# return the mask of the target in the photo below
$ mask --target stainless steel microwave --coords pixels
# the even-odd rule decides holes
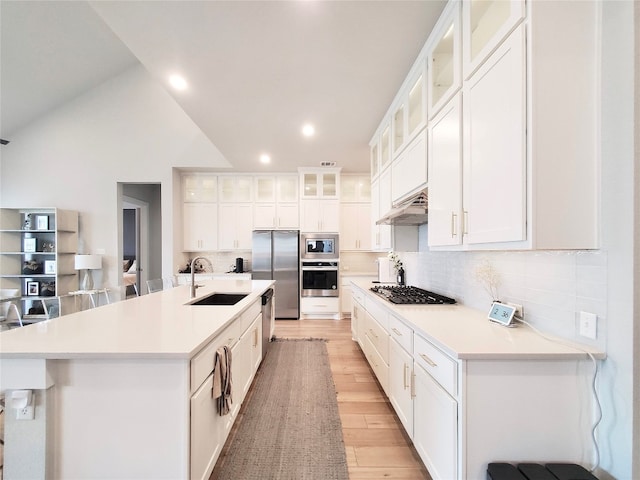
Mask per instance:
[[[303,233],[301,236],[301,258],[306,259],[339,259],[339,234],[313,233]]]

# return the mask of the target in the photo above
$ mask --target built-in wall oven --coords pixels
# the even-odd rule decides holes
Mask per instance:
[[[301,262],[301,297],[335,297],[339,296],[338,284],[338,260],[334,259],[321,261],[317,260],[303,260]]]

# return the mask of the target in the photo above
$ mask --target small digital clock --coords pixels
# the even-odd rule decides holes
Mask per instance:
[[[516,311],[516,308],[510,305],[505,304],[498,302],[493,302],[488,317],[489,320],[493,321],[505,326],[509,326],[513,319],[514,315]]]

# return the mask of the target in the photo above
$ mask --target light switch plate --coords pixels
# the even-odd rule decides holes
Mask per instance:
[[[597,337],[597,315],[592,313],[581,311],[579,319],[579,333],[581,336],[595,340]]]

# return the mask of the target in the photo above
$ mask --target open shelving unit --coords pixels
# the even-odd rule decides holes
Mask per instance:
[[[77,289],[78,275],[74,267],[74,257],[77,251],[78,239],[78,212],[53,208],[1,208],[0,213],[0,288],[18,291],[15,302],[25,323],[43,320],[45,315],[39,311],[43,305],[43,300],[62,295]],[[32,271],[26,268],[28,264],[37,267]]]

